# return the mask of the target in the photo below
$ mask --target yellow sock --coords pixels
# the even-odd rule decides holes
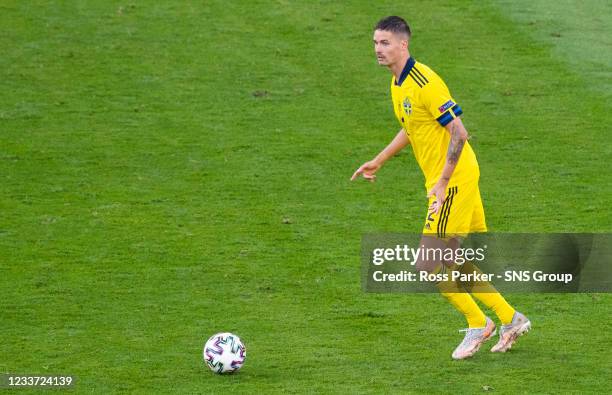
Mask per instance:
[[[465,316],[469,328],[481,328],[486,326],[486,317],[468,292],[450,293],[442,292],[442,295],[447,298],[452,305]]]
[[[471,294],[489,308],[493,310],[500,320],[503,325],[509,324],[512,320],[515,310],[493,286],[493,285],[488,282],[480,281],[482,282],[474,282],[471,287],[474,292]],[[460,267],[461,273],[474,273],[472,272],[482,273],[478,267],[471,262],[467,262]]]
[[[449,279],[448,281],[440,281],[437,285],[442,295],[447,298],[452,305],[460,312],[464,315],[468,323],[468,328],[481,328],[486,326],[486,317],[469,293],[459,287],[460,286],[456,282]],[[444,265],[442,265],[437,269],[437,273],[448,271]]]

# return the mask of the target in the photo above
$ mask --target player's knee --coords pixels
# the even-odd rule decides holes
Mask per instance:
[[[416,270],[419,272],[424,271],[428,273],[434,273],[436,269],[439,264],[435,262],[420,259],[416,261],[415,266]]]

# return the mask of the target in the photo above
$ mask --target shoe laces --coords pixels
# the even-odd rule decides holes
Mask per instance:
[[[480,332],[483,328],[465,328],[463,329],[459,329],[460,333],[464,332],[465,336],[462,343],[468,341],[469,341],[480,336],[479,330]]]

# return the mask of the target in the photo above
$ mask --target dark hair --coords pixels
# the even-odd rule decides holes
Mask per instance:
[[[389,32],[404,34],[410,37],[411,35],[411,31],[409,26],[406,21],[402,18],[397,16],[389,16],[382,19],[376,24],[375,29],[376,30],[391,31]]]

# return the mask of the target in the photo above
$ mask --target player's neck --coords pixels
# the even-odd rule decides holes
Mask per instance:
[[[410,57],[410,53],[407,51],[405,55],[396,62],[388,66],[391,72],[392,72],[396,79],[396,81],[399,81],[402,72],[407,62]]]

